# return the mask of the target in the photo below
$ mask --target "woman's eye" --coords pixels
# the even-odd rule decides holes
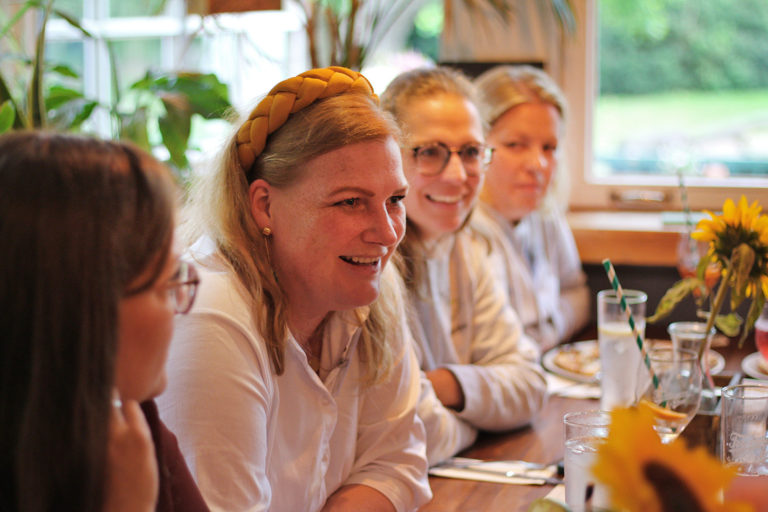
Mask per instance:
[[[390,203],[393,204],[398,204],[402,202],[404,200],[405,196],[406,195],[395,195],[397,196],[392,196],[390,199]]]
[[[522,146],[522,144],[516,141],[506,142],[505,145],[506,147],[512,149],[516,149]]]
[[[553,152],[557,150],[557,145],[556,145],[549,144],[544,146],[544,150],[548,152]]]
[[[340,201],[336,203],[336,205],[343,206],[356,207],[359,203],[359,198],[349,198]]]

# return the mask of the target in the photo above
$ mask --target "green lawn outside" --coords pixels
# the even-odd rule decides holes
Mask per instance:
[[[763,140],[768,141],[768,88],[758,90],[703,92],[677,92],[652,95],[602,96],[597,100],[594,137],[597,153],[610,153],[622,142],[633,138],[640,139],[663,137],[664,133],[683,132],[695,138],[715,133],[744,133],[752,140],[768,159],[768,143],[762,145]]]

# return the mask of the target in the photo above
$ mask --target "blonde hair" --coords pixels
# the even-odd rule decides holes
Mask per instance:
[[[479,101],[479,109],[486,122],[492,125],[506,112],[513,107],[527,103],[543,103],[555,106],[562,119],[566,118],[567,103],[562,92],[553,79],[540,69],[526,65],[515,66],[505,65],[495,67],[479,75],[474,82],[477,88]]]
[[[479,101],[478,106],[485,121],[492,127],[501,116],[511,109],[522,104],[537,103],[551,105],[557,110],[563,123],[567,117],[567,102],[563,93],[553,79],[541,69],[527,65],[502,65],[494,67],[478,76],[473,82],[477,88]],[[556,171],[540,209],[549,210],[559,207],[560,203],[567,203],[569,183],[565,165],[561,162]]]
[[[466,99],[479,109],[476,88],[468,78],[460,71],[445,67],[415,69],[398,75],[389,85],[381,96],[382,107],[393,115],[403,133],[408,135],[408,128],[404,121],[409,102],[415,99],[427,98],[442,94],[454,95]],[[396,262],[406,287],[410,290],[420,293],[420,288],[425,282],[424,275],[426,268],[426,250],[420,240],[418,228],[408,216],[406,223],[406,234],[398,249],[399,257]],[[471,216],[470,212],[462,225],[459,229],[463,229],[468,223]]]
[[[266,343],[274,371],[280,376],[284,370],[284,353],[288,333],[287,318],[287,300],[273,272],[270,259],[268,238],[262,235],[251,213],[248,183],[260,178],[277,188],[286,187],[302,178],[305,170],[305,163],[322,154],[355,143],[393,138],[398,139],[398,129],[390,116],[377,107],[375,96],[349,88],[338,95],[318,99],[298,111],[290,114],[280,127],[271,132],[262,151],[257,154],[250,169],[244,169],[238,150],[238,134],[234,134],[225,148],[216,171],[209,179],[197,185],[192,199],[197,220],[198,234],[205,233],[212,238],[216,246],[236,275],[251,299],[250,307],[259,332]],[[382,278],[382,293],[370,307],[366,317],[364,307],[354,310],[362,328],[360,354],[365,366],[364,377],[367,383],[375,383],[388,374],[393,358],[387,325],[396,321],[393,295],[387,287],[390,280]]]

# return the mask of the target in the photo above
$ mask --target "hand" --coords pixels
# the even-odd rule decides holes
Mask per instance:
[[[463,390],[460,384],[453,373],[449,370],[445,368],[440,368],[426,372],[426,376],[431,382],[436,395],[443,405],[458,411],[463,410],[465,400]]]
[[[150,431],[139,405],[136,401],[127,401],[113,407],[110,422],[108,451],[107,484],[105,496],[105,512],[125,512],[154,511],[157,499],[159,483],[155,451]]]

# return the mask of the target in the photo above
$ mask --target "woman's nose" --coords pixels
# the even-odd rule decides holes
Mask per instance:
[[[459,154],[455,152],[450,155],[448,162],[440,175],[443,180],[451,180],[463,182],[466,181],[468,176],[466,170]]]
[[[385,207],[382,211],[373,212],[369,227],[365,232],[364,241],[375,243],[385,246],[391,246],[395,244],[399,241],[399,234],[396,227],[396,220],[392,218],[390,213]]]

